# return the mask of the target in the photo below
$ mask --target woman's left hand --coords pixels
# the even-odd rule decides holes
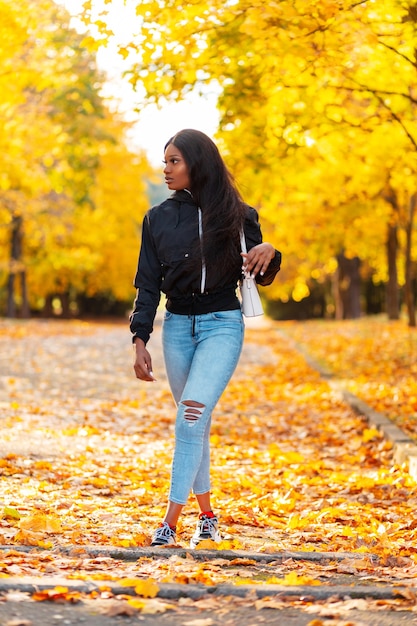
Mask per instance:
[[[249,274],[254,277],[259,273],[262,277],[263,276],[275,254],[275,250],[271,243],[265,242],[257,245],[250,249],[248,253],[241,253],[243,260],[243,265],[242,269],[245,274]]]

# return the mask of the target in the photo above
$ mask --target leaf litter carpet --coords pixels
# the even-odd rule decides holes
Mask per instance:
[[[391,445],[354,413],[305,361],[282,332],[286,325],[265,320],[247,322],[245,345],[238,369],[214,415],[212,433],[212,466],[213,500],[225,541],[214,548],[271,554],[288,551],[357,553],[358,559],[316,562],[290,559],[260,565],[249,558],[230,561],[215,557],[206,562],[174,555],[168,559],[143,558],[135,562],[83,555],[83,546],[133,548],[149,546],[151,533],[164,514],[169,481],[175,411],[163,369],[160,345],[160,328],[157,324],[150,346],[157,383],[148,384],[136,381],[132,370],[133,354],[126,324],[48,321],[0,321],[0,472],[2,576],[58,576],[85,580],[134,581],[218,584],[328,584],[334,575],[356,575],[363,581],[389,581],[414,586],[417,573],[417,487],[403,468],[393,465]],[[178,528],[178,545],[187,546],[197,520],[197,508],[191,496]],[[65,546],[74,549],[68,556],[59,551]],[[16,551],[22,545],[32,549],[26,553]]]

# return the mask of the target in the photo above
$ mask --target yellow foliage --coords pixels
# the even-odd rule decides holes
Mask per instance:
[[[0,58],[2,62],[0,118],[3,122],[0,134],[0,223],[8,227],[0,229],[0,284],[5,281],[11,267],[13,272],[25,271],[30,303],[34,309],[43,307],[46,297],[71,291],[89,296],[104,295],[132,303],[134,292],[132,285],[139,245],[139,224],[148,204],[144,177],[152,175],[143,154],[134,154],[127,146],[128,126],[115,111],[110,111],[97,93],[101,78],[92,71],[94,57],[92,53],[88,64],[83,56],[87,54],[81,36],[69,28],[69,14],[51,0],[23,0],[19,3],[0,2],[1,32]],[[12,266],[9,260],[13,218],[18,215],[22,218],[23,246],[21,256]],[[8,80],[13,70],[14,81]]]
[[[130,83],[145,90],[147,101],[177,100],[193,87],[205,91],[213,81],[222,89],[218,102],[221,119],[217,138],[246,200],[260,209],[261,217],[269,238],[284,254],[283,270],[277,282],[267,292],[266,297],[301,300],[309,296],[309,282],[319,274],[321,281],[333,274],[336,255],[344,249],[349,256],[358,256],[368,265],[378,281],[387,279],[386,239],[387,223],[398,216],[401,230],[408,225],[407,208],[412,194],[416,192],[417,142],[414,53],[415,47],[415,24],[407,4],[389,0],[373,3],[349,3],[344,0],[287,0],[272,4],[264,0],[202,3],[184,5],[180,0],[165,2],[150,0],[145,3],[136,1],[136,10],[143,40],[139,48],[135,39],[125,42],[123,50],[136,49],[138,62],[129,69]],[[395,193],[397,205],[388,202],[387,187]]]

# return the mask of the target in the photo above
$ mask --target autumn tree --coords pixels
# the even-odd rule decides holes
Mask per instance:
[[[398,284],[406,284],[409,320],[412,325],[414,297],[411,287],[415,265],[413,206],[416,166],[416,71],[415,62],[416,10],[413,3],[396,0],[356,3],[344,0],[286,1],[273,4],[260,0],[240,0],[234,3],[200,2],[185,5],[179,1],[144,0],[136,4],[140,35],[120,47],[121,54],[126,57],[132,83],[139,89],[145,88],[147,100],[180,99],[192,88],[208,90],[213,80],[221,89],[219,104],[221,122],[217,138],[247,199],[261,209],[263,221],[268,221],[277,246],[283,249],[286,260],[281,282],[275,288],[275,296],[302,298],[309,294],[309,281],[316,277],[323,281],[337,270],[337,259],[361,259],[361,268],[376,280],[384,280],[388,285],[389,316],[398,317]],[[86,13],[95,21],[94,2],[86,2]],[[392,190],[399,205],[394,207],[386,190]],[[396,232],[398,245],[392,246]]]
[[[2,252],[1,265],[8,289],[7,309],[10,314],[15,313],[15,301],[14,294],[16,279],[20,278],[23,301],[23,310],[27,312],[25,268],[22,263],[23,215],[25,209],[29,212],[36,212],[37,203],[32,201],[35,195],[48,189],[47,179],[42,164],[43,151],[46,147],[51,128],[45,133],[46,115],[38,115],[42,109],[37,90],[33,88],[31,94],[28,86],[37,84],[36,63],[29,57],[27,39],[34,20],[21,11],[21,4],[2,1],[0,5],[0,56],[1,60],[0,85],[2,96],[0,111],[2,121],[0,135],[1,174],[0,189],[1,244],[0,248]],[[34,141],[35,132],[44,137],[44,143]],[[38,100],[37,106],[33,103]]]
[[[21,0],[18,4],[0,0],[1,31],[0,54],[4,61],[0,74],[3,102],[0,111],[3,121],[0,137],[2,172],[0,183],[1,253],[0,278],[7,291],[6,314],[15,316],[19,307],[21,315],[28,315],[29,307],[41,310],[58,296],[69,313],[70,300],[76,301],[79,294],[105,294],[114,299],[122,296],[127,302],[133,297],[132,286],[138,243],[138,223],[147,205],[144,179],[150,168],[144,157],[133,153],[127,146],[127,125],[101,93],[104,78],[97,70],[95,55],[84,44],[84,36],[70,27],[68,12],[50,0],[44,0],[39,14],[39,1]],[[105,249],[109,240],[113,242],[111,249]]]

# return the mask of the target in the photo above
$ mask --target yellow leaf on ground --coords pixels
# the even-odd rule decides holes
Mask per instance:
[[[66,602],[75,603],[81,601],[81,594],[78,592],[70,591],[67,587],[61,586],[56,586],[55,588],[38,591],[32,594],[32,599],[39,602],[45,601],[62,602]]]
[[[286,574],[284,578],[282,579],[275,577],[270,578],[265,583],[270,584],[289,585],[287,586],[296,585],[321,585],[320,581],[311,577],[302,575],[299,575],[293,571]]]
[[[136,594],[145,597],[152,598],[156,597],[159,591],[159,587],[154,579],[145,579],[127,578],[119,581],[119,585],[126,587],[134,587]]]
[[[139,595],[148,598],[152,598],[156,597],[158,593],[160,588],[158,584],[152,579],[143,580],[135,585],[135,592]]]
[[[146,603],[145,599],[141,599],[134,597],[135,598],[131,598],[127,599],[127,603],[132,607],[140,611],[145,607]]]
[[[60,520],[56,517],[39,513],[40,514],[35,514],[26,518],[21,519],[19,526],[21,530],[26,530],[34,532],[41,532],[54,534],[63,532],[61,525]]]
[[[18,520],[22,517],[21,516],[18,510],[12,507],[6,506],[5,506],[2,513],[2,519],[14,519]]]
[[[24,530],[20,530],[14,537],[14,541],[22,545],[33,546],[38,546],[43,540],[45,536],[41,533],[33,532]]]
[[[382,437],[382,433],[376,428],[374,427],[372,428],[364,428],[362,436],[362,440],[364,443],[368,443],[374,439],[379,439]]]
[[[151,542],[151,540],[150,536],[145,533],[136,533],[133,537],[133,541],[135,546],[140,547],[149,546]]]
[[[196,547],[196,550],[218,550],[219,548],[219,544],[214,541],[210,539],[204,539],[206,540],[202,540]]]

